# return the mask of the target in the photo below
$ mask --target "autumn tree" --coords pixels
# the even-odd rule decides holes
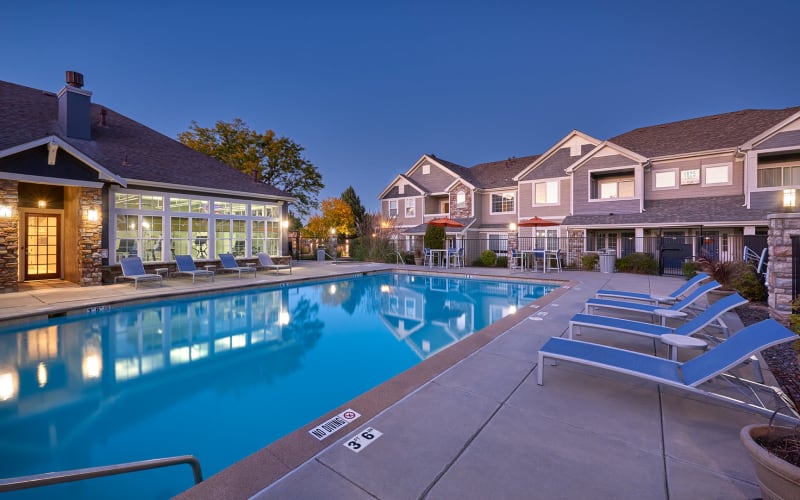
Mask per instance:
[[[359,231],[359,229],[364,223],[366,215],[366,210],[362,204],[360,199],[352,186],[349,186],[342,194],[340,198],[349,205],[353,214],[356,234],[361,235],[366,234]]]
[[[306,227],[302,230],[302,234],[307,237],[320,238],[324,238],[330,235],[332,230],[338,235],[349,235],[355,233],[355,224],[353,214],[349,205],[340,199],[336,198],[330,198],[322,201],[320,207],[323,214],[310,217]]]
[[[231,122],[219,121],[211,128],[202,127],[194,120],[188,131],[182,132],[178,135],[179,141],[185,145],[215,158],[249,175],[256,175],[259,181],[269,184],[286,192],[297,199],[294,206],[300,216],[307,216],[317,203],[317,196],[324,186],[321,175],[313,164],[301,156],[304,148],[287,137],[277,137],[274,131],[268,130],[261,134],[249,128],[243,120],[236,118]]]

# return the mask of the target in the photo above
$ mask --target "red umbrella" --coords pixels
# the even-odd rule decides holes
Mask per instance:
[[[429,221],[428,224],[436,226],[451,227],[464,227],[464,224],[454,220],[447,217],[442,217],[444,218],[439,218]]]
[[[531,227],[535,228],[545,226],[557,226],[561,224],[558,222],[547,220],[536,216],[529,219],[522,221],[517,224],[520,227]]]

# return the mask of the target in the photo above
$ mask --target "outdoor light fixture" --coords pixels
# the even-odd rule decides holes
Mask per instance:
[[[783,189],[783,208],[796,208],[796,189]]]
[[[6,205],[0,205],[0,217],[11,217],[12,215],[12,210],[10,206]]]
[[[289,227],[289,223],[288,219],[286,219],[282,221],[282,224],[283,228],[287,228]]]
[[[48,203],[44,200],[39,200],[37,204],[38,208],[42,209],[46,208],[47,204]]]
[[[87,217],[88,221],[90,221],[95,222],[99,220],[99,213],[97,209],[90,209],[88,210],[87,211]]]
[[[509,224],[509,231],[514,232],[517,230],[517,224],[512,222],[512,223]]]

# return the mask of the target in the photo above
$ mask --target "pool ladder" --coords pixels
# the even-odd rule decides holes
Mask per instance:
[[[188,464],[192,468],[195,484],[199,484],[203,480],[200,462],[192,455],[184,455],[182,456],[168,457],[127,463],[47,473],[4,479],[0,479],[0,493],[90,479],[171,466],[175,465]]]

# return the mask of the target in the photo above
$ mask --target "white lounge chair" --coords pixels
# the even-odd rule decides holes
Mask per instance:
[[[775,396],[783,397],[778,389],[728,375],[725,372],[747,360],[756,353],[774,345],[797,340],[797,335],[771,318],[742,329],[714,348],[707,351],[686,362],[680,362],[603,345],[555,337],[547,341],[538,352],[538,384],[543,385],[544,358],[561,360],[622,373],[713,398],[746,406],[765,415],[771,415],[775,410],[736,399],[699,388],[701,384],[719,376],[729,380],[734,379],[752,389],[770,389]]]
[[[700,286],[683,299],[668,307],[666,305],[646,304],[628,301],[596,298],[591,298],[586,301],[585,313],[593,314],[599,308],[604,308],[620,310],[630,312],[637,312],[649,314],[654,317],[662,313],[655,311],[666,311],[674,313],[679,313],[688,307],[709,291],[721,287],[720,282],[712,281]]]
[[[653,304],[665,303],[666,304],[672,304],[680,299],[683,295],[687,293],[693,288],[700,285],[702,281],[709,279],[711,277],[706,273],[699,273],[675,290],[667,295],[661,296],[653,296],[644,293],[627,291],[602,289],[597,291],[595,296],[599,298],[606,298],[628,300],[644,301]]]
[[[258,268],[262,268],[275,270],[275,273],[278,274],[279,270],[288,269],[290,274],[292,273],[292,269],[291,260],[289,265],[283,264],[275,264],[269,255],[265,253],[258,253],[257,256],[259,260]]]
[[[728,335],[728,328],[721,319],[722,314],[749,301],[735,293],[714,303],[690,320],[675,328],[626,319],[597,315],[591,315],[580,313],[572,317],[569,323],[568,338],[572,339],[574,332],[580,335],[581,327],[587,327],[604,330],[638,335],[653,338],[658,338],[666,334],[673,334],[690,336],[697,333],[710,324],[717,322],[724,335]]]
[[[192,276],[193,284],[196,280],[196,277],[210,277],[211,281],[214,282],[214,272],[210,270],[201,270],[197,269],[195,264],[191,255],[175,255],[177,271],[173,273],[173,276],[183,274],[188,274]]]
[[[228,272],[237,272],[240,279],[243,273],[252,273],[254,278],[256,277],[257,273],[256,267],[247,267],[239,266],[232,253],[223,253],[218,255],[223,266],[219,271]]]
[[[122,258],[120,261],[123,276],[115,276],[115,284],[119,279],[132,280],[134,281],[135,288],[138,288],[139,281],[158,281],[160,286],[163,286],[161,275],[157,274],[146,273],[141,258],[136,256]]]

